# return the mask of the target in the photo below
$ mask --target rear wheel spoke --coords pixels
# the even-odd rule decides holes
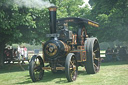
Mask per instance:
[[[93,64],[95,67],[99,67],[94,63]]]
[[[97,49],[93,51],[95,53],[100,50],[98,47]]]
[[[93,59],[99,61],[99,58],[95,58]]]

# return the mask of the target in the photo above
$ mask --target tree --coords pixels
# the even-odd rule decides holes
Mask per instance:
[[[71,17],[80,17],[81,15],[81,11],[80,13],[81,8],[78,6],[81,6],[83,3],[83,1],[75,0],[57,0],[56,2],[57,8],[58,6],[57,12],[57,16],[58,18]]]
[[[17,6],[18,5],[12,3],[12,5],[7,4],[7,1],[9,0],[1,0],[0,3],[0,48],[1,46],[0,51],[0,67],[3,66],[3,53],[4,49],[7,44],[18,43],[23,43],[21,42],[30,43],[34,40],[37,42],[41,42],[39,41],[44,40],[44,35],[47,31],[48,25],[48,20],[46,18],[48,18],[48,16],[44,16],[48,14],[47,11],[49,10],[43,9],[45,10],[40,10],[32,8],[27,8],[23,7],[21,8]],[[44,20],[45,19],[45,22]]]
[[[93,33],[96,35],[97,35],[101,42],[102,41],[115,41],[113,40],[127,41],[128,36],[127,32],[128,32],[127,26],[128,20],[127,22],[128,17],[127,12],[128,14],[128,8],[127,10],[128,5],[128,1],[126,0],[121,1],[123,0],[91,0],[89,1],[92,7],[91,14],[93,16],[92,18],[96,20],[98,23],[99,21],[100,27],[97,32]]]

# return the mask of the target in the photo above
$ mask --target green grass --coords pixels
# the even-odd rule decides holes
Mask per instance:
[[[67,82],[67,78],[66,80],[64,72],[63,74],[52,74],[51,71],[45,71],[44,77],[43,80],[33,83],[30,78],[28,70],[27,71],[28,66],[25,66],[26,71],[22,71],[20,67],[16,66],[8,65],[5,66],[5,69],[0,69],[0,85],[128,85],[128,61],[124,61],[126,62],[119,62],[103,63],[101,64],[101,68],[99,72],[96,74],[87,74],[83,67],[79,67],[79,72],[77,73],[79,73],[76,81],[72,82]],[[12,66],[11,68],[9,67]]]

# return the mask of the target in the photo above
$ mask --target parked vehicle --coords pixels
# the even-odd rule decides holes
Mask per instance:
[[[29,66],[29,70],[30,76],[33,82],[34,82],[38,81],[42,79],[44,74],[44,70],[50,70],[54,73],[56,73],[60,71],[65,71],[65,74],[68,81],[71,82],[75,80],[76,80],[78,72],[78,66],[82,66],[85,67],[86,70],[85,71],[89,74],[94,74],[98,72],[100,68],[100,49],[98,41],[98,39],[94,37],[89,37],[87,32],[86,27],[90,25],[95,27],[99,27],[98,23],[95,22],[87,19],[70,17],[66,18],[56,19],[56,7],[53,6],[49,8],[50,18],[50,34],[48,34],[45,36],[50,38],[50,40],[43,43],[43,55],[42,57],[38,55],[34,55],[31,59]],[[76,32],[74,32],[69,29],[75,30],[76,28]],[[46,63],[48,64],[43,64]]]

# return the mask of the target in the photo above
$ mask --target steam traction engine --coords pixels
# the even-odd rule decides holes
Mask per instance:
[[[29,70],[30,76],[33,82],[35,82],[42,79],[44,74],[44,70],[50,70],[54,73],[60,72],[61,71],[65,71],[65,73],[66,77],[69,82],[76,80],[76,79],[78,72],[78,66],[82,66],[85,67],[87,73],[90,74],[94,74],[98,72],[100,68],[100,50],[98,40],[97,38],[89,38],[86,31],[85,26],[91,25],[92,26],[98,27],[98,23],[92,21],[87,19],[79,18],[73,18],[71,17],[67,18],[63,18],[56,20],[56,7],[51,7],[49,8],[50,18],[50,34],[48,34],[45,36],[50,38],[50,40],[43,44],[43,59],[42,57],[38,55],[34,55],[31,59],[29,66]],[[74,32],[68,30],[70,29],[76,29],[77,27],[77,32]],[[75,27],[74,28],[68,25],[75,25]],[[48,63],[46,64],[44,66],[44,63]]]

